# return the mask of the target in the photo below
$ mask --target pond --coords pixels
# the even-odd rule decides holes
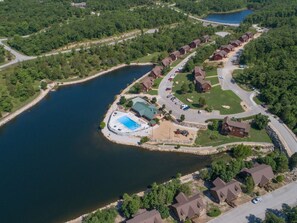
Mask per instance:
[[[126,192],[130,193],[141,191],[154,182],[164,182],[179,172],[183,174],[191,172],[207,165],[210,161],[210,157],[202,157],[185,154],[151,152],[130,146],[117,145],[106,140],[98,130],[98,124],[101,120],[109,104],[113,102],[115,96],[130,83],[150,70],[152,66],[130,66],[112,72],[88,82],[79,85],[64,87],[55,92],[51,92],[47,98],[34,107],[0,129],[0,174],[1,178],[0,185],[1,201],[0,208],[1,222],[27,222],[33,223],[62,222],[76,217],[113,201]]]

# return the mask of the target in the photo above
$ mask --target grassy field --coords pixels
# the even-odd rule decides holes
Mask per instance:
[[[259,130],[252,128],[251,128],[249,137],[243,138],[231,136],[226,136],[222,135],[217,131],[207,130],[203,131],[199,131],[196,139],[195,144],[201,146],[217,146],[228,143],[237,142],[271,142],[271,140],[265,130]]]
[[[158,88],[160,84],[163,79],[163,78],[164,77],[155,79],[153,87],[153,89],[158,89]]]
[[[158,90],[152,89],[148,91],[147,94],[154,95],[158,95]]]
[[[190,92],[183,94],[180,92],[181,87],[184,83],[189,84],[193,83],[193,75],[189,74],[181,73],[176,76],[174,80],[173,90],[175,96],[179,99],[184,103],[189,105],[192,108],[197,109],[201,109],[199,105],[199,98],[204,96],[207,105],[213,107],[213,109],[218,110],[223,114],[230,114],[239,113],[244,111],[240,104],[241,101],[239,97],[234,94],[231,90],[227,91],[223,91],[220,86],[213,87],[210,92],[206,93],[200,93],[196,91]],[[222,107],[224,105],[231,107],[228,109]],[[187,99],[194,101],[192,103],[188,102]],[[210,81],[217,80],[211,78]]]
[[[160,54],[162,54],[162,52],[154,52],[156,53],[149,54],[134,61],[132,62],[137,63],[143,63],[156,62],[158,57],[159,57]]]

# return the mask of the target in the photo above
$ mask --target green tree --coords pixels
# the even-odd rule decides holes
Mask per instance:
[[[259,114],[257,114],[254,120],[254,124],[256,125],[259,130],[260,128],[260,130],[265,128],[268,124],[269,120],[269,117],[265,115]]]
[[[140,197],[136,195],[130,196],[129,195],[125,193],[123,196],[123,202],[121,207],[121,211],[124,215],[125,217],[129,218],[133,216],[133,215],[137,213],[137,212],[141,206],[141,201]]]
[[[192,93],[195,89],[195,85],[192,83],[190,83],[189,86],[189,92]]]
[[[183,122],[185,119],[185,115],[183,113],[180,117],[180,121]]]
[[[238,145],[232,148],[232,155],[236,158],[240,158],[244,159],[252,155],[252,150],[250,146],[246,146],[242,144],[240,145]]]
[[[131,100],[129,100],[127,104],[127,107],[132,107],[133,105],[133,101]]]
[[[114,223],[115,221],[115,219],[118,214],[115,208],[108,208],[110,209],[99,210],[91,214],[90,214],[83,218],[82,222],[85,223],[103,223],[101,222],[108,223]]]
[[[251,176],[247,176],[245,180],[246,192],[247,194],[251,194],[253,192],[255,185],[253,180]]]
[[[200,107],[204,107],[206,104],[206,99],[204,97],[200,97],[199,100],[199,105]]]
[[[125,104],[127,100],[125,96],[121,96],[119,101],[120,105],[121,105]]]
[[[279,217],[272,212],[268,211],[267,211],[265,215],[265,221],[264,219],[263,223],[285,223],[285,220],[283,218]]]
[[[157,98],[155,97],[153,97],[151,101],[151,103],[155,104],[157,102]]]
[[[187,94],[185,93],[189,92],[189,86],[185,83],[183,83],[180,90],[182,94]]]
[[[291,170],[297,167],[297,152],[295,152],[290,158],[289,162],[289,166]]]

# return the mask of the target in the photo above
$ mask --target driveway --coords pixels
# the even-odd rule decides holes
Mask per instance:
[[[229,223],[233,222],[240,223],[252,223],[259,222],[259,218],[264,219],[266,210],[270,210],[281,209],[283,204],[287,204],[292,206],[297,204],[297,196],[296,198],[297,191],[297,182],[293,182],[289,184],[274,191],[263,196],[263,201],[257,204],[253,204],[252,202],[249,202],[233,209],[226,213],[208,222],[211,223]]]

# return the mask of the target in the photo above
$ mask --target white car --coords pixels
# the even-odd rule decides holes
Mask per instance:
[[[261,197],[257,197],[253,199],[252,198],[252,203],[257,204],[257,203],[262,201],[263,199]]]
[[[221,79],[223,79],[223,77],[221,76],[218,77]]]

